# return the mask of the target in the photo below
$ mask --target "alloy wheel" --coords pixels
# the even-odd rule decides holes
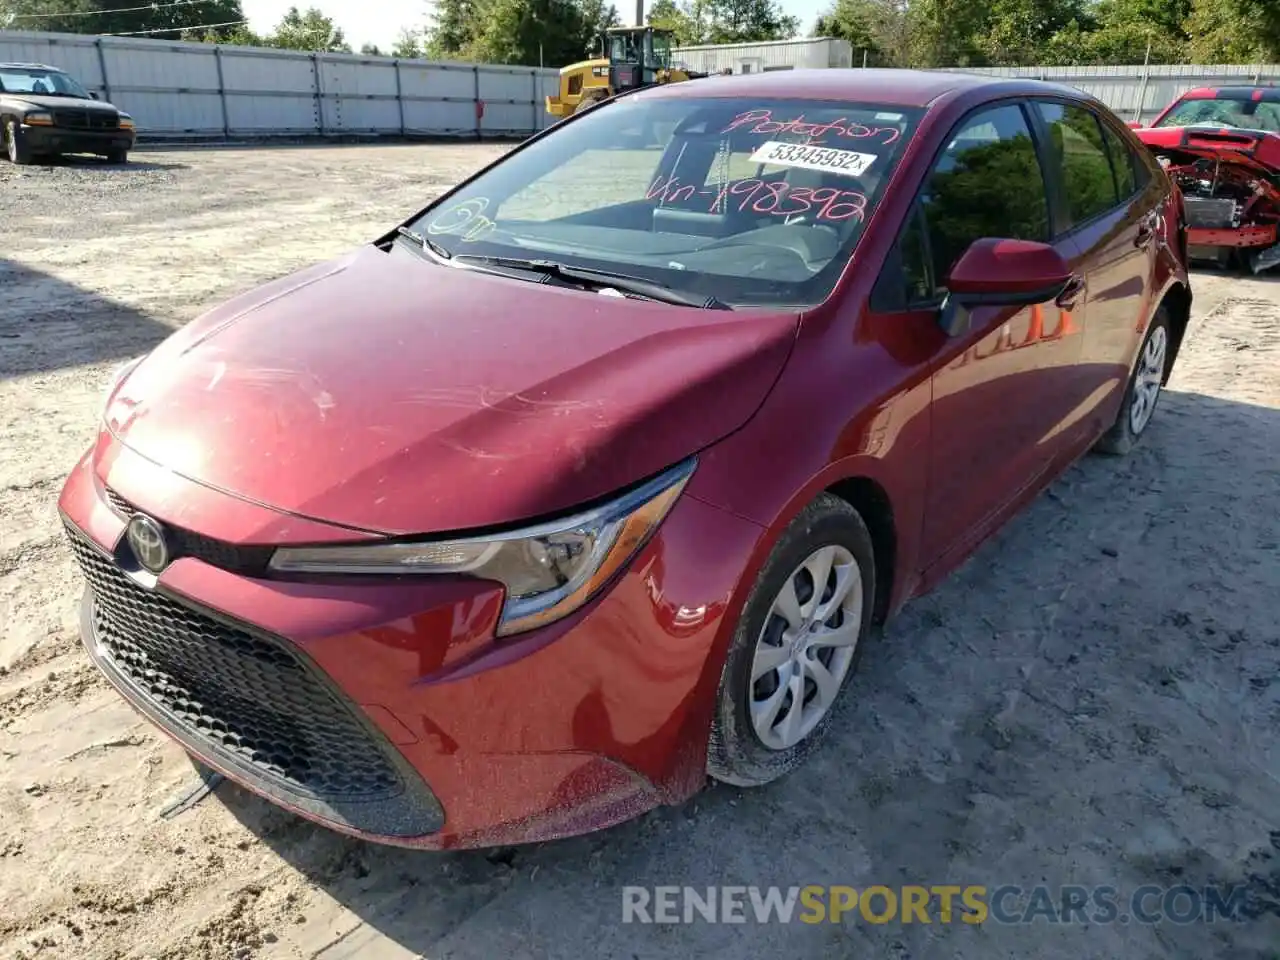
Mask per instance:
[[[1141,433],[1149,421],[1156,405],[1161,389],[1165,366],[1167,347],[1167,333],[1164,326],[1156,326],[1142,351],[1133,386],[1133,396],[1129,412],[1131,432],[1136,436]]]
[[[817,549],[790,574],[774,600],[757,641],[751,669],[749,711],[755,734],[767,748],[784,751],[796,745],[814,730],[833,705],[852,662],[861,629],[864,598],[863,575],[852,553],[842,546],[832,545]]]

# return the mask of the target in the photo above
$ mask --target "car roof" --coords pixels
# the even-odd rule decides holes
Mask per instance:
[[[60,69],[46,64],[25,62],[0,62],[0,69],[6,68],[13,69],[34,69],[51,71],[56,72],[65,72]]]
[[[1272,86],[1248,85],[1238,86],[1204,87],[1187,91],[1178,98],[1182,100],[1195,99],[1252,100],[1271,102],[1280,102],[1280,87]]]
[[[945,71],[864,68],[808,68],[729,76],[712,76],[694,81],[646,88],[639,92],[647,96],[667,97],[730,96],[788,99],[851,100],[907,107],[927,107],[941,98],[976,90],[990,89],[993,94],[1051,94],[1085,100],[1094,99],[1079,89],[1037,80]]]

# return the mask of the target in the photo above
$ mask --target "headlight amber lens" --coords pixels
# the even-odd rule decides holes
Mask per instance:
[[[32,126],[52,126],[53,122],[52,115],[47,112],[33,112],[28,114],[23,118],[23,122],[27,125]]]
[[[696,465],[691,458],[603,506],[558,521],[490,537],[449,541],[278,549],[269,566],[280,573],[365,574],[464,574],[501,583],[507,590],[497,634],[510,635],[554,622],[582,607],[636,554],[672,508]]]

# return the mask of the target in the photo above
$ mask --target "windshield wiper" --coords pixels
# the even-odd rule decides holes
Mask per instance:
[[[630,293],[643,298],[671,304],[701,308],[731,310],[731,306],[710,295],[700,295],[671,288],[654,281],[612,272],[571,266],[549,260],[466,254],[461,254],[456,257],[457,262],[477,263],[489,266],[534,272],[568,281],[589,284],[598,289],[611,288],[621,293]]]
[[[421,249],[428,250],[443,259],[451,259],[452,255],[447,249],[424,234],[419,233],[402,225],[397,227],[398,235],[404,237],[417,245]]]

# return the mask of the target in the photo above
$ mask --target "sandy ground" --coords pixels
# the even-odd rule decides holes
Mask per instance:
[[[92,435],[109,370],[227,295],[366,241],[504,148],[469,145],[141,152],[128,170],[87,163],[27,171],[0,165],[0,931],[0,959],[25,958],[503,958],[798,957],[1275,960],[1280,956],[1280,626],[1280,280],[1196,274],[1194,329],[1147,438],[1128,460],[1083,460],[934,595],[911,604],[867,653],[826,748],[788,779],[758,793],[712,788],[683,808],[663,810],[598,835],[498,854],[417,854],[365,845],[313,827],[224,785],[198,806],[167,819],[160,812],[198,780],[181,751],[139,719],[89,667],[74,630],[78,583],[53,508],[61,480]],[[1254,920],[1235,924],[869,924],[854,915],[839,925],[623,925],[622,885],[809,884],[1113,885],[1124,895],[1145,884],[1247,883]]]

